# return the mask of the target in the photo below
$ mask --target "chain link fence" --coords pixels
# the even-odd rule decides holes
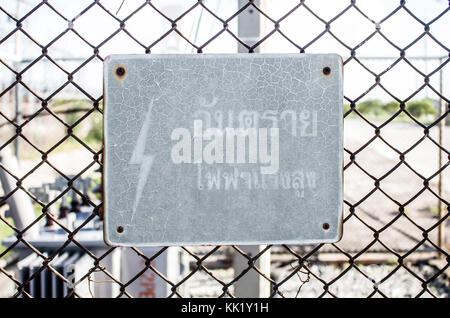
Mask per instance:
[[[4,240],[0,253],[0,294],[5,297],[49,296],[42,286],[46,275],[55,276],[67,289],[65,297],[103,296],[120,297],[155,296],[155,283],[165,286],[169,297],[211,296],[234,297],[240,281],[256,273],[260,280],[270,284],[270,297],[343,297],[347,296],[386,297],[393,296],[450,297],[448,224],[449,208],[448,168],[450,157],[446,122],[449,112],[449,97],[446,91],[449,56],[449,3],[435,0],[426,18],[418,1],[386,1],[381,5],[359,1],[288,1],[282,5],[273,1],[76,1],[0,1],[0,132],[0,153],[12,149],[21,167],[13,168],[1,160],[1,170],[15,185],[0,194],[0,239]],[[249,52],[340,53],[344,59],[345,96],[344,237],[339,243],[308,246],[263,246],[258,253],[250,254],[241,246],[179,247],[176,255],[186,266],[175,279],[159,267],[159,258],[169,260],[169,248],[150,250],[138,248],[98,247],[85,237],[100,228],[103,214],[100,189],[102,160],[101,128],[103,111],[101,65],[107,55],[115,53],[236,53],[239,46]],[[7,212],[15,195],[26,194],[33,206],[32,221],[21,228]],[[81,276],[66,274],[59,260],[66,252],[82,254],[87,261]],[[258,15],[261,31],[255,40],[239,35],[238,21],[242,14]],[[113,265],[118,254],[135,259],[138,264],[125,275]],[[27,277],[21,274],[22,261],[31,255],[34,260]],[[270,254],[270,271],[259,268],[260,260]],[[68,222],[70,211],[85,215],[79,222]],[[151,288],[141,294],[131,291],[136,283]],[[106,286],[113,291],[108,294],[96,293],[96,287]],[[54,236],[42,238],[44,227],[53,229]],[[247,264],[238,270],[233,264],[238,260]],[[77,286],[86,286],[87,293],[81,292]]]

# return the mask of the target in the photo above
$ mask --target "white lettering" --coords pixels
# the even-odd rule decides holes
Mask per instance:
[[[176,164],[183,163],[191,163],[191,135],[189,130],[185,128],[177,128],[172,131],[171,140],[180,140],[172,147],[171,154],[172,161]]]
[[[262,174],[276,174],[279,169],[279,128],[227,128],[223,129],[215,128],[209,128],[203,131],[203,125],[201,120],[194,120],[193,149],[191,142],[191,134],[189,130],[185,128],[178,128],[174,129],[171,135],[171,139],[178,142],[172,147],[171,154],[171,158],[174,164],[184,163],[207,164],[220,164],[224,163],[231,164],[235,163],[240,164],[261,164],[260,170]],[[270,152],[269,148],[268,131],[270,131]],[[204,148],[203,141],[208,142]],[[190,155],[193,150],[193,161]]]

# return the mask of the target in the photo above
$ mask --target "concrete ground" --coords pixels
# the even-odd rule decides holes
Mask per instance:
[[[427,189],[411,202],[408,201],[424,188],[423,180],[403,163],[394,171],[380,182],[380,188],[394,200],[401,204],[409,203],[405,205],[406,217],[402,216],[380,234],[380,240],[390,248],[402,250],[410,249],[423,239],[423,229],[430,229],[438,220],[438,198]],[[375,230],[380,230],[388,223],[399,215],[399,205],[378,190],[357,206],[354,213],[357,217],[353,216],[345,223],[343,239],[337,245],[348,250],[358,250],[367,245],[374,239],[373,232],[365,225],[361,221],[365,222]],[[398,154],[377,138],[364,149],[356,154],[355,161],[370,174],[376,178],[380,178],[400,162]],[[427,138],[405,155],[405,160],[411,168],[426,178],[438,171],[438,147],[429,140]],[[371,191],[375,188],[373,180],[353,163],[344,172],[344,199],[354,205],[366,196]],[[401,151],[405,151],[423,136],[423,129],[415,125],[404,123],[392,123],[381,129],[381,136],[393,146]],[[345,121],[344,128],[344,147],[354,153],[375,135],[373,129],[363,121],[350,119]],[[448,201],[450,197],[450,167],[442,171],[443,189],[442,198]],[[446,149],[450,149],[450,127],[446,127],[443,145]],[[437,194],[438,175],[429,182],[429,187]],[[430,130],[430,135],[437,143],[438,133],[436,126]],[[437,228],[428,235],[433,242],[437,243]],[[444,225],[444,231],[448,236],[450,222],[446,221]],[[377,242],[371,249],[386,249]],[[345,157],[345,165],[351,160],[346,152]],[[344,215],[349,215],[349,208],[346,204]],[[432,245],[426,243],[421,248]],[[444,153],[445,164],[448,160]]]

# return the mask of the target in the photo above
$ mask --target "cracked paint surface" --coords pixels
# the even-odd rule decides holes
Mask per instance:
[[[113,55],[106,59],[104,66],[105,92],[105,151],[104,156],[105,188],[105,239],[109,244],[131,246],[145,246],[212,244],[250,244],[279,243],[294,244],[337,241],[341,235],[342,201],[343,124],[342,117],[342,59],[336,55],[254,54],[202,55]],[[258,173],[260,165],[252,163],[192,164],[186,163],[174,164],[171,159],[171,150],[174,143],[170,135],[175,128],[184,127],[192,131],[194,119],[202,119],[205,126],[218,128],[239,127],[279,128],[279,172],[275,175],[262,176]],[[114,74],[116,65],[125,65],[127,72],[126,77],[120,81]],[[321,71],[326,66],[331,67],[331,75],[325,76]],[[124,228],[123,233],[116,233],[118,225]],[[328,230],[323,229],[324,222],[330,225]]]

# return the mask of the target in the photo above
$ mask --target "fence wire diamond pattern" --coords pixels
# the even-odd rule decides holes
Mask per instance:
[[[0,165],[16,182],[16,188],[1,197],[1,206],[6,206],[9,198],[20,190],[24,191],[39,210],[33,223],[22,229],[16,227],[4,213],[0,213],[0,222],[15,237],[14,242],[1,251],[0,258],[13,254],[20,246],[40,258],[40,269],[23,282],[0,262],[0,276],[14,284],[14,297],[31,297],[28,286],[45,270],[49,270],[65,282],[70,283],[54,266],[55,257],[71,246],[90,256],[93,266],[78,281],[92,282],[92,273],[103,272],[108,284],[118,285],[119,297],[135,296],[126,289],[147,272],[157,276],[169,286],[170,296],[180,297],[194,295],[186,288],[200,273],[213,287],[213,294],[220,297],[234,297],[234,284],[253,271],[271,283],[270,297],[302,296],[301,290],[313,281],[323,289],[314,296],[337,297],[343,295],[337,285],[351,272],[365,278],[367,289],[363,296],[386,297],[390,295],[383,286],[400,272],[417,281],[418,287],[412,296],[441,296],[435,287],[436,281],[448,279],[449,256],[444,237],[450,209],[442,187],[443,175],[449,164],[450,154],[440,134],[431,133],[438,129],[445,129],[445,121],[449,113],[449,97],[444,95],[442,88],[434,86],[433,78],[441,74],[449,61],[448,34],[433,34],[434,25],[449,18],[448,5],[437,15],[424,21],[408,7],[408,1],[394,1],[393,9],[381,18],[375,18],[355,0],[347,1],[341,9],[326,17],[313,1],[299,1],[289,10],[277,18],[257,1],[248,1],[225,17],[205,1],[193,1],[182,12],[175,15],[159,7],[156,1],[142,1],[131,10],[119,14],[105,1],[92,1],[72,12],[50,0],[27,2],[26,12],[18,16],[6,6],[0,6],[0,14],[9,22],[0,35],[0,50],[19,37],[37,52],[36,57],[17,61],[1,55],[2,77],[12,77],[12,81],[0,88],[0,126],[10,131],[1,138],[0,151],[14,145],[28,148],[40,159],[20,175],[4,165]],[[102,150],[78,135],[79,127],[92,116],[103,113],[102,96],[79,81],[81,73],[95,63],[104,62],[106,48],[115,38],[128,39],[138,53],[152,54],[165,41],[174,35],[193,52],[201,54],[225,36],[252,53],[274,37],[287,41],[297,53],[307,53],[319,41],[337,41],[344,51],[344,76],[351,76],[351,67],[358,66],[367,72],[372,79],[365,83],[368,88],[351,97],[345,92],[345,124],[351,135],[351,123],[358,119],[370,131],[369,138],[355,147],[345,146],[344,176],[348,193],[356,174],[370,184],[365,194],[345,196],[344,235],[363,235],[360,244],[321,244],[313,246],[266,246],[256,255],[248,255],[240,246],[182,247],[182,252],[189,258],[190,266],[185,275],[176,281],[172,281],[154,266],[154,261],[168,249],[162,248],[150,257],[136,248],[129,248],[142,260],[143,266],[131,279],[124,281],[103,263],[118,248],[112,247],[98,255],[77,240],[77,235],[96,218],[102,217],[102,203],[87,195],[77,183],[88,171],[102,167]],[[91,215],[75,228],[71,228],[50,211],[73,191],[92,208]],[[50,222],[65,231],[66,241],[48,254],[33,244],[26,234],[43,221]],[[26,181],[33,175],[40,174],[44,166],[63,179],[65,186],[50,200],[43,200],[27,188]],[[53,154],[69,140],[83,148],[84,168],[70,175],[52,160]],[[250,10],[265,21],[266,30],[254,44],[248,44],[232,26],[240,14]],[[397,95],[395,89],[384,84],[383,80],[404,63],[423,80],[405,97]],[[381,121],[375,121],[360,108],[363,100],[377,89],[397,103],[394,111]],[[49,147],[43,147],[26,132],[27,128],[42,117],[63,128],[65,135]],[[420,27],[423,31],[406,45],[398,45],[385,31],[384,26],[399,15],[406,15],[414,26]],[[425,141],[439,153],[439,167],[426,177],[408,162],[409,155]],[[397,56],[376,71],[359,52],[375,37],[381,38]],[[432,70],[420,68],[408,54],[409,50],[425,38],[444,53]],[[412,144],[400,146],[383,133],[402,115],[422,131]],[[372,32],[355,44],[351,44],[333,28],[342,20],[356,16],[371,27]],[[406,105],[426,90],[439,101],[439,114],[425,124]],[[213,34],[201,41],[181,27],[186,18],[199,11],[214,22]],[[57,87],[49,91],[42,90],[33,83],[36,77],[26,77],[33,67],[44,61],[51,71],[63,74]],[[397,197],[388,184],[400,169],[422,183],[408,199]],[[140,14],[150,12],[155,22],[167,26],[167,30],[152,39],[132,31],[133,19]],[[436,199],[437,210],[431,222],[425,225],[407,211],[424,193]],[[382,173],[375,169],[367,151],[374,144],[382,145],[396,157],[392,166]],[[65,55],[51,50],[59,40],[68,36],[91,54],[66,62]],[[393,213],[380,224],[368,218],[363,206],[373,197],[392,206]],[[225,278],[212,260],[227,258],[231,254],[247,261],[248,267]],[[89,103],[83,108],[59,110],[54,101],[69,87]],[[311,35],[308,30],[290,30],[286,21],[298,12],[308,15],[323,30]],[[52,30],[51,39],[36,32],[33,17],[43,11],[62,22]],[[398,226],[400,220],[412,227],[413,244],[398,247],[386,233]],[[109,21],[99,41],[78,25],[89,23],[87,17],[95,11]],[[6,101],[19,88],[39,105],[27,113],[19,104],[18,112],[9,111],[13,106]],[[285,266],[286,271],[266,273],[257,266],[257,260],[267,253],[272,253],[272,268]],[[427,276],[418,270],[420,255],[431,253],[433,259],[439,260]],[[319,265],[326,262],[320,255],[328,255],[342,264],[331,274],[325,276]],[[381,274],[364,267],[368,254],[376,259],[372,264],[390,263],[389,269]],[[299,41],[292,33],[299,32],[311,36],[303,41]],[[67,296],[83,297],[74,289]],[[403,33],[409,36],[409,26],[404,26]],[[289,283],[294,293],[286,292]]]

